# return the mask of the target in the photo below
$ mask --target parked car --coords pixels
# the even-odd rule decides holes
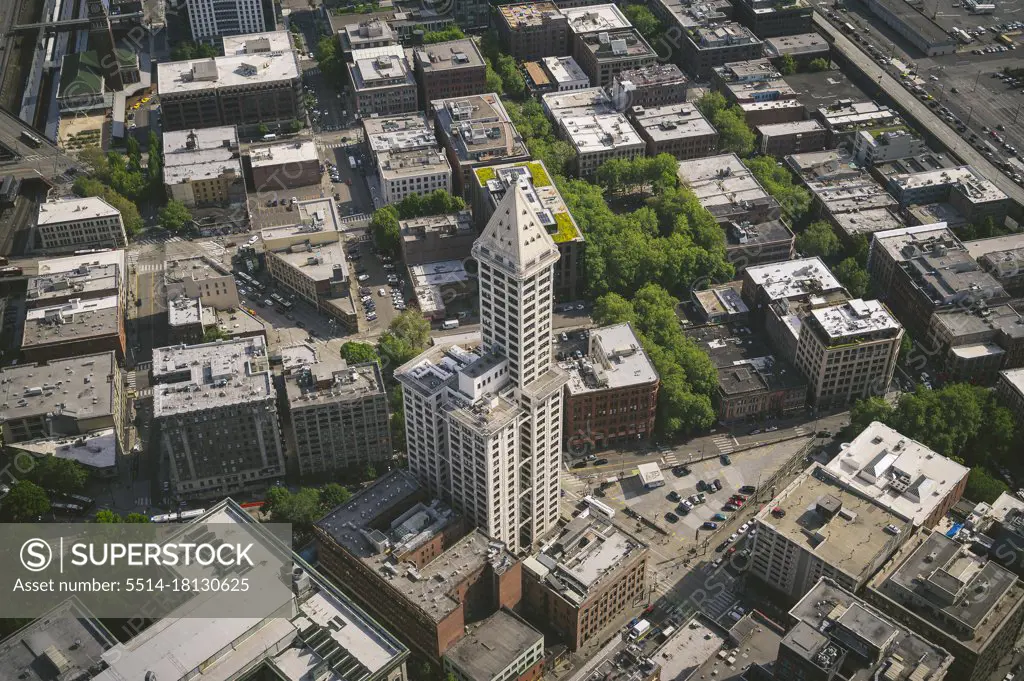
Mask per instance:
[[[756,487],[752,485],[744,485],[739,488],[739,492],[745,494],[752,494],[756,491]]]
[[[678,477],[682,477],[690,474],[690,470],[687,466],[683,465],[678,465],[673,467],[672,471],[674,475]]]
[[[723,465],[731,465],[731,459],[727,454],[723,454],[719,457]]]
[[[665,514],[666,520],[671,523],[676,523],[680,518],[674,513],[670,511]]]
[[[677,491],[673,490],[667,495],[667,499],[675,503],[680,501],[680,496]]]
[[[609,463],[608,459],[604,458],[599,458],[601,459],[596,459],[592,462],[594,466],[598,466],[605,465]]]
[[[713,530],[718,530],[718,523],[711,521],[705,521],[702,525],[702,529]]]

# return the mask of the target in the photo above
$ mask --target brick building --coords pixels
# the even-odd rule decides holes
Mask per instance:
[[[536,61],[549,56],[557,57],[567,55],[569,35],[567,19],[552,2],[529,2],[518,4],[509,4],[500,6],[497,16],[497,31],[505,52],[519,61]]]
[[[483,57],[474,40],[463,39],[419,46],[408,51],[419,90],[419,99],[424,109],[432,100],[460,97],[486,92],[486,70]]]

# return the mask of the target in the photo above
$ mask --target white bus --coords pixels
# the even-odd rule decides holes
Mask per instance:
[[[456,319],[449,319],[444,321],[442,325],[442,329],[447,330],[455,329],[459,327],[459,321]]]
[[[357,166],[357,164],[354,156],[350,155],[348,157],[348,162],[351,170],[356,170]]]

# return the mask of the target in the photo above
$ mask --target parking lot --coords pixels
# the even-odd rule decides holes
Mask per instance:
[[[345,244],[353,274],[357,279],[359,287],[359,298],[357,302],[368,323],[371,333],[380,332],[387,328],[395,317],[408,307],[412,296],[411,289],[405,269],[401,264],[386,257],[374,253],[370,242],[352,242]]]

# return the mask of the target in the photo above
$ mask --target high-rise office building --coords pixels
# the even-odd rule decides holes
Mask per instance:
[[[196,42],[223,36],[258,33],[268,30],[265,21],[263,4],[261,0],[187,0],[188,15],[193,37]]]
[[[503,197],[471,251],[479,264],[479,280],[482,344],[474,352],[457,346],[436,346],[398,369],[395,376],[404,386],[409,469],[435,494],[447,499],[473,522],[514,551],[530,547],[555,525],[558,516],[562,389],[569,377],[551,363],[553,279],[559,251],[529,205],[526,194],[517,186]]]

